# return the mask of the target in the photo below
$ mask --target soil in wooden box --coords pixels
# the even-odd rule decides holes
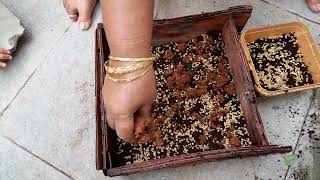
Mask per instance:
[[[158,55],[158,59],[155,65],[157,88],[157,96],[153,114],[155,118],[155,127],[145,131],[156,135],[157,139],[155,142],[142,143],[135,145],[117,139],[117,146],[114,155],[114,166],[121,166],[128,164],[178,155],[204,151],[248,146],[251,144],[246,126],[244,117],[240,107],[240,103],[236,96],[236,90],[232,80],[229,64],[225,54],[222,33],[212,32],[200,36],[187,42],[178,43],[172,43],[153,48],[153,53]]]
[[[253,63],[259,77],[261,86],[265,89],[271,91],[288,89],[289,88],[310,84],[314,83],[313,82],[312,78],[307,66],[303,62],[303,56],[300,50],[298,45],[296,36],[293,33],[283,34],[279,36],[264,38],[259,39],[253,42],[248,43],[249,50],[252,58]]]

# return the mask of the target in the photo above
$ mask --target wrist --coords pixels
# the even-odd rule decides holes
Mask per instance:
[[[151,48],[150,45],[140,44],[132,44],[134,45],[129,45],[117,47],[114,47],[110,49],[111,51],[110,55],[113,56],[117,57],[134,58],[148,57],[152,56]]]
[[[135,49],[135,51],[130,51],[135,53],[125,53],[118,53],[113,51],[110,56],[117,57],[119,57],[119,59],[112,59],[112,57],[108,61],[108,66],[111,67],[124,67],[129,66],[133,67],[138,63],[142,64],[141,63],[142,61],[139,62],[132,58],[148,58],[152,56],[152,54],[150,48],[143,48],[139,49]],[[130,78],[144,74],[143,76],[149,76],[155,73],[154,70],[153,65],[151,61],[148,62],[151,62],[144,65],[147,65],[140,68],[142,69],[135,70],[127,73],[119,74],[115,73],[111,73],[109,76],[113,78],[120,79],[126,79]],[[126,59],[124,58],[128,58],[128,61],[124,60],[121,60],[121,58]],[[146,62],[148,61],[143,61]]]
[[[151,65],[137,70],[133,72],[122,74],[111,74],[111,77],[119,79],[125,79],[133,77],[142,74],[140,73],[144,73],[145,71],[149,71],[147,72],[146,72],[144,76],[147,76],[151,74],[150,72],[154,73],[153,74],[155,73],[154,70],[152,63]],[[127,65],[128,65],[127,61],[126,64]],[[130,63],[132,63],[131,61]]]

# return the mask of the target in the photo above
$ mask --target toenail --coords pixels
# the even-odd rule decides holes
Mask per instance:
[[[80,22],[80,26],[81,30],[85,30],[89,27],[87,27],[87,23],[85,22]]]
[[[79,16],[77,14],[73,14],[68,16],[71,18],[75,18]]]

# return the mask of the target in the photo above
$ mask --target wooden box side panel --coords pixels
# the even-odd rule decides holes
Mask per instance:
[[[101,108],[101,99],[102,101],[101,95],[101,91],[100,87],[102,86],[101,77],[102,72],[101,71],[101,61],[100,54],[101,44],[100,44],[102,40],[101,37],[101,28],[98,27],[96,31],[95,50],[95,74],[96,74],[95,78],[96,88],[95,86],[96,106],[96,154],[95,152],[96,158],[96,169],[98,170],[102,170],[103,168],[102,147],[102,134],[101,121],[102,117]]]
[[[104,67],[105,57],[109,55],[109,49],[108,44],[106,40],[103,24],[98,24],[98,27],[96,31],[96,65],[95,63],[96,69],[96,168],[97,170],[112,168],[112,163],[111,154],[112,150],[115,140],[116,136],[114,132],[108,127],[104,103],[103,104],[103,99],[102,90],[104,82],[105,75],[105,71]]]
[[[198,15],[195,15],[178,18],[167,20],[158,20],[154,22],[153,35],[153,45],[156,46],[173,42],[177,42],[186,41],[196,37],[201,34],[206,33],[210,31],[218,31],[222,32],[222,27],[223,29],[224,24],[229,16],[233,16],[236,27],[238,30],[242,30],[247,21],[251,14],[252,8],[251,6],[240,6],[231,8],[227,10],[214,12],[212,13],[206,13]]]
[[[247,63],[246,57],[244,53],[240,44],[240,41],[237,30],[235,27],[233,19],[230,17],[226,22],[224,26],[223,34],[225,43],[225,48],[226,52],[229,62],[237,91],[237,95],[240,101],[241,107],[245,117],[246,121],[247,128],[249,132],[250,139],[252,139],[254,145],[268,145],[268,143],[260,115],[257,106],[255,91],[249,70],[249,66]]]
[[[261,146],[259,147],[248,147],[232,149],[225,149],[208,151],[189,154],[182,155],[174,157],[170,157],[157,160],[150,160],[146,162],[128,165],[126,166],[108,169],[107,168],[106,175],[113,176],[124,175],[139,172],[143,172],[163,168],[172,167],[176,167],[191,164],[197,162],[215,161],[227,159],[247,157],[254,156],[264,155],[278,153],[286,153],[292,151],[292,147],[286,146],[287,147],[271,146]]]

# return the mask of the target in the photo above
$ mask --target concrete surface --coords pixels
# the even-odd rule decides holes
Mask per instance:
[[[0,180],[23,179],[40,179],[53,180],[57,179],[64,180],[70,179],[64,175],[60,170],[53,167],[43,162],[38,158],[36,156],[29,153],[28,150],[22,148],[12,143],[10,139],[7,139],[3,137],[0,137],[0,160],[1,158],[0,167]]]
[[[291,167],[286,166],[283,161],[287,154],[221,161],[159,170],[112,178],[104,177],[102,173],[95,170],[95,110],[94,81],[94,27],[86,32],[81,32],[76,24],[70,22],[63,8],[61,0],[54,1],[44,0],[31,0],[27,2],[20,0],[0,0],[6,6],[18,16],[26,30],[15,56],[8,69],[0,71],[0,139],[0,180],[15,179],[117,179],[121,180],[132,179],[173,179],[177,180],[194,179],[304,179],[319,179],[319,163],[320,159],[319,150],[319,107],[320,91],[310,91],[272,98],[259,98],[259,107],[269,141],[273,144],[292,145],[295,150],[293,153],[299,155],[297,162]],[[301,0],[296,4],[289,0],[251,0],[254,10],[246,28],[292,21],[301,21],[307,24],[318,44],[320,43],[320,35],[319,15],[310,13]],[[206,0],[160,0],[156,2],[155,18],[160,19],[220,10],[230,6],[248,4],[248,1],[234,0],[228,1]],[[93,25],[101,21],[99,5],[95,11]]]

